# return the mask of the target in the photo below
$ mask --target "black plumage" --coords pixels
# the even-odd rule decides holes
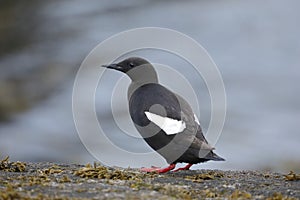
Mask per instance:
[[[213,160],[220,161],[225,160],[213,152],[214,148],[209,145],[203,134],[197,118],[192,109],[185,99],[166,88],[158,83],[158,78],[155,69],[147,60],[136,57],[131,57],[116,64],[106,65],[104,67],[117,70],[127,74],[132,80],[128,90],[128,98],[130,115],[138,131],[149,145],[153,149],[164,157],[170,166],[166,168],[159,168],[155,167],[149,168],[142,168],[143,171],[149,171],[166,172],[175,168],[176,163],[184,162],[189,164],[185,167],[176,170],[185,170],[190,168],[194,164]]]

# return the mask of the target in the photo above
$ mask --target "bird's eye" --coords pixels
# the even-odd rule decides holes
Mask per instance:
[[[134,67],[134,64],[133,63],[129,63],[130,68],[131,67]]]

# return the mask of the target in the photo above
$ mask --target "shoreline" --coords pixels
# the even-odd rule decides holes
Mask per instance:
[[[170,172],[163,174],[141,172],[137,169],[128,168],[108,167],[97,164],[91,165],[65,164],[42,162],[37,163],[23,162],[10,162],[8,158],[0,161],[0,199],[46,199],[173,199],[235,199],[300,199],[300,175],[291,173],[287,175],[272,172],[254,171],[232,171],[210,170],[193,170],[174,172]]]

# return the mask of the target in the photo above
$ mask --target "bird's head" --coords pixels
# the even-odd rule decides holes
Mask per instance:
[[[114,63],[109,65],[103,65],[103,67],[105,67],[109,69],[112,69],[120,71],[124,73],[126,73],[133,69],[143,65],[150,65],[150,63],[146,60],[142,58],[136,57],[130,57],[118,63]]]
[[[130,57],[118,63],[115,63],[107,65],[103,65],[101,66],[109,69],[113,69],[125,73],[135,82],[145,81],[148,82],[157,82],[157,76],[154,68],[151,64],[151,63],[144,59],[139,57]]]

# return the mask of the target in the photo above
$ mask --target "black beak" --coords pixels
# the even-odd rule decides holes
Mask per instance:
[[[117,70],[122,71],[122,67],[120,65],[116,64],[111,64],[109,65],[103,65],[100,67],[104,67],[109,69],[113,69]]]

